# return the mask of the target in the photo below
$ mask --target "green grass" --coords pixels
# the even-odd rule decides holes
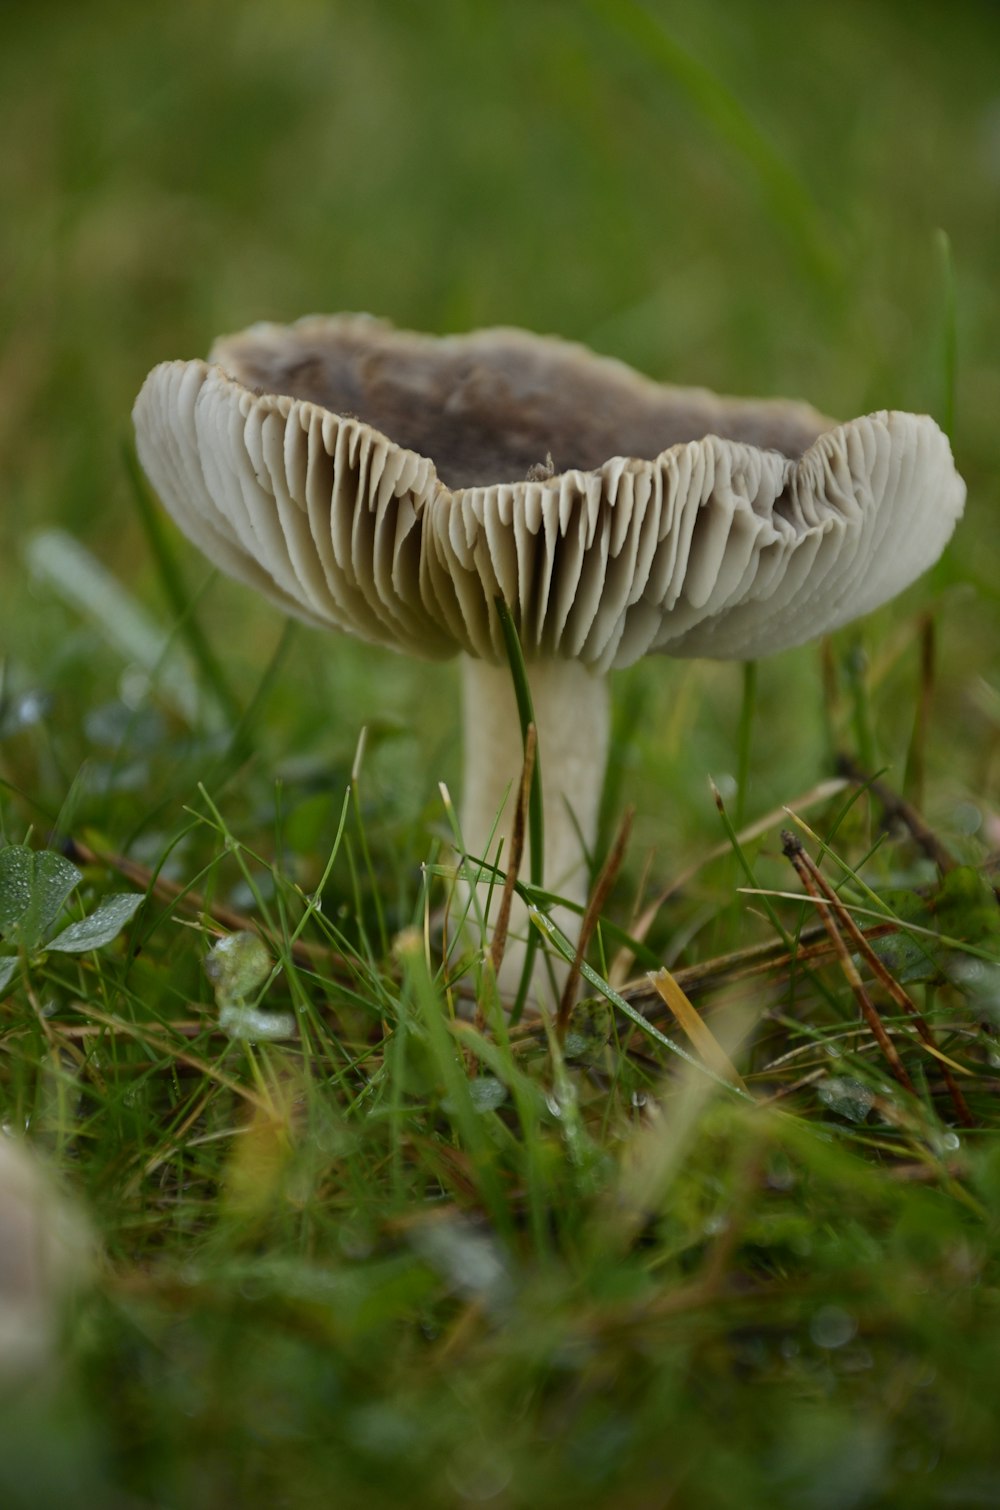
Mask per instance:
[[[997,1104],[1000,938],[991,859],[1000,844],[1000,552],[997,534],[998,17],[990,5],[820,3],[443,3],[436,7],[216,0],[150,8],[95,0],[84,6],[6,4],[0,25],[0,424],[0,833],[7,844],[71,852],[82,877],[63,913],[0,949],[15,964],[0,1003],[0,1123],[29,1137],[92,1223],[101,1259],[70,1307],[56,1369],[0,1387],[0,1504],[133,1507],[444,1505],[651,1507],[985,1505],[995,1502],[1000,1182]],[[565,1039],[505,1018],[476,959],[440,956],[451,816],[438,784],[457,794],[457,680],[452,666],[427,666],[294,627],[206,568],[159,513],[128,455],[130,404],[148,367],[258,319],[361,307],[428,331],[510,322],[586,340],[667,380],[805,397],[832,414],[896,405],[932,412],[951,431],[969,510],[943,563],[901,600],[829,641],[756,666],[650,662],[618,675],[599,864],[628,802],[637,809],[631,845],[588,957],[581,1004]],[[781,846],[787,804],[810,828],[796,831],[878,951],[952,1063],[975,1124],[964,1126],[937,1059],[868,961],[859,967],[915,1092],[894,1080]],[[62,927],[130,888],[147,898],[111,944],[78,955],[45,947]],[[741,1076],[753,1105],[677,1022],[646,976],[666,963]],[[882,820],[882,797],[863,786],[825,787],[843,754],[915,805],[929,832]],[[204,969],[212,945],[244,927],[265,939],[267,965],[242,981]],[[231,1039],[219,1017],[230,1006],[295,1017],[295,1038]]]

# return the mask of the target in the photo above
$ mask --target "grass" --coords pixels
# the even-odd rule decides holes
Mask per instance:
[[[29,1139],[88,1218],[100,1256],[69,1308],[57,1365],[0,1384],[0,1502],[5,1506],[436,1505],[751,1506],[987,1505],[995,1502],[1000,1180],[997,1128],[998,565],[996,436],[996,15],[986,6],[878,5],[458,4],[429,8],[184,1],[156,12],[100,0],[84,7],[6,6],[0,24],[0,203],[0,438],[5,496],[0,526],[0,832],[8,845],[67,854],[81,874],[54,918],[40,904],[0,960],[0,1122]],[[618,676],[599,867],[632,804],[633,836],[595,932],[566,1036],[504,1017],[479,958],[440,955],[457,724],[453,667],[425,666],[295,628],[217,577],[168,528],[127,456],[129,404],[148,366],[254,320],[353,306],[426,330],[514,322],[587,340],[662,377],[734,391],[798,393],[834,414],[896,404],[934,412],[952,434],[970,505],[947,559],[901,601],[827,642],[755,667],[648,663]],[[130,889],[146,899],[108,944],[77,954],[52,947],[58,931]],[[837,897],[840,956],[781,841],[790,828]],[[858,1004],[861,984],[912,1089],[905,1089]],[[266,956],[216,954],[219,940],[249,932]],[[558,952],[543,896],[520,878],[539,908],[539,946]],[[254,1040],[223,1031],[244,1012]]]

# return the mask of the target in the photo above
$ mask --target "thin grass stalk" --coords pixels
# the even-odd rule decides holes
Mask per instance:
[[[796,836],[786,833],[783,837],[785,853],[789,853],[788,844],[795,846],[801,866],[807,870],[819,892],[827,898],[839,922],[868,963],[872,972],[896,1004],[912,1018],[920,1038],[942,1064],[942,1073],[958,1117],[967,1126],[974,1126],[975,1122],[963,1095],[936,1043],[928,1025],[909,995],[882,962],[834,890],[802,846]],[[793,861],[801,876],[800,865]]]
[[[758,676],[757,661],[748,661],[743,664],[742,694],[737,735],[737,788],[734,809],[734,824],[737,831],[742,829],[745,821],[751,760],[753,723],[756,711]]]
[[[503,634],[521,727],[522,737],[526,751],[529,729],[536,724],[526,666],[518,634],[507,605],[498,594],[495,603]],[[531,850],[529,872],[532,885],[539,888],[543,885],[544,867],[544,823],[540,758],[536,739],[528,809],[528,825]],[[532,929],[528,937],[523,968],[515,1001],[511,1011],[511,1023],[516,1024],[522,1016],[531,986],[539,936]]]
[[[593,886],[582,923],[574,960],[565,983],[557,1014],[557,1034],[561,1043],[567,1030],[576,996],[580,975],[580,966],[621,866],[630,836],[635,810],[629,806],[623,816],[615,841]]]
[[[506,874],[499,907],[494,925],[490,953],[494,976],[498,975],[505,950],[514,893],[524,850],[527,815],[533,779],[537,744],[537,727],[532,721],[526,731],[524,745],[524,759],[518,800],[515,811]]]
[[[956,399],[958,351],[956,283],[951,241],[946,229],[938,228],[936,236],[941,278],[943,336],[941,356],[941,426],[950,439],[954,437]]]
[[[580,973],[595,989],[651,1040],[685,1062],[729,1092],[753,1104],[752,1098],[718,1075],[662,1032],[629,1002],[610,986],[608,982],[583,959],[580,963]],[[567,962],[572,964],[576,950],[552,919],[529,902],[529,916],[532,922]]]
[[[820,913],[828,932],[842,970],[869,1028],[880,1047],[894,1077],[905,1090],[916,1096],[915,1087],[894,1045],[886,1032],[877,1009],[868,994],[841,935],[831,911],[831,904],[822,894],[805,857],[801,841],[789,831],[784,831],[782,836],[783,852],[790,861],[809,895],[820,907]]]
[[[920,810],[924,803],[926,778],[926,756],[936,678],[937,653],[935,620],[932,614],[928,613],[921,617],[919,637],[920,655],[919,689],[904,786],[909,792],[916,807]]]
[[[859,761],[864,768],[871,770],[877,767],[876,748],[868,683],[868,658],[861,640],[856,639],[845,657],[845,666],[851,699],[851,722]]]
[[[163,526],[163,517],[153,498],[133,445],[127,443],[123,448],[123,458],[132,496],[164,595],[176,618],[177,630],[230,727],[234,728],[240,724],[242,716],[240,703],[229,683],[222,666],[199,622],[180,568]]]
[[[838,768],[847,779],[868,790],[877,798],[883,810],[883,820],[887,825],[897,820],[905,826],[920,849],[944,875],[956,868],[958,862],[923,817],[916,807],[886,784],[879,776],[871,775],[847,754],[838,758]]]
[[[674,88],[679,88],[701,116],[740,158],[748,164],[813,281],[825,290],[828,297],[840,291],[843,284],[843,272],[829,228],[822,223],[818,207],[806,183],[783,158],[749,112],[716,74],[680,45],[659,17],[637,0],[588,0],[588,7],[610,29],[626,36],[644,61],[651,62]]]

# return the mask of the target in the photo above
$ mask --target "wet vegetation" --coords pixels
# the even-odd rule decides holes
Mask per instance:
[[[30,1143],[88,1227],[56,1344],[0,1369],[0,1505],[37,1507],[396,1506],[986,1506],[996,1501],[995,1375],[1000,1333],[1000,909],[1000,696],[996,446],[1000,158],[999,23],[989,4],[758,3],[328,4],[313,0],[33,7],[7,0],[0,26],[0,446],[0,1121]],[[832,415],[895,406],[933,413],[951,435],[970,501],[953,546],[928,579],[859,626],[756,667],[649,661],[617,677],[611,758],[595,870],[605,889],[575,1000],[560,1023],[504,1015],[480,941],[462,937],[447,907],[458,763],[457,674],[295,626],[206,568],[157,510],[129,453],[129,407],[147,369],[257,319],[365,307],[419,330],[516,324],[582,339],[661,378],[734,392],[800,395]],[[545,949],[559,954],[544,898],[522,880]]]

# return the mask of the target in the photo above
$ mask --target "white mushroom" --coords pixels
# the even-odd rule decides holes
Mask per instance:
[[[562,341],[504,328],[439,339],[399,331],[368,316],[311,317],[290,327],[263,324],[217,342],[209,361],[167,362],[150,373],[134,409],[140,460],[170,513],[213,562],[298,617],[421,657],[464,656],[465,778],[461,825],[469,853],[481,855],[500,812],[499,833],[509,833],[508,792],[521,767],[520,736],[495,599],[502,596],[516,623],[525,653],[538,727],[544,794],[546,886],[579,903],[584,898],[607,747],[606,672],[650,653],[749,659],[804,642],[869,611],[901,591],[939,557],[962,511],[965,493],[945,437],[930,417],[883,411],[838,426],[802,403],[737,400],[656,384],[619,363]],[[521,969],[516,953],[506,960],[501,985],[511,990]]]

